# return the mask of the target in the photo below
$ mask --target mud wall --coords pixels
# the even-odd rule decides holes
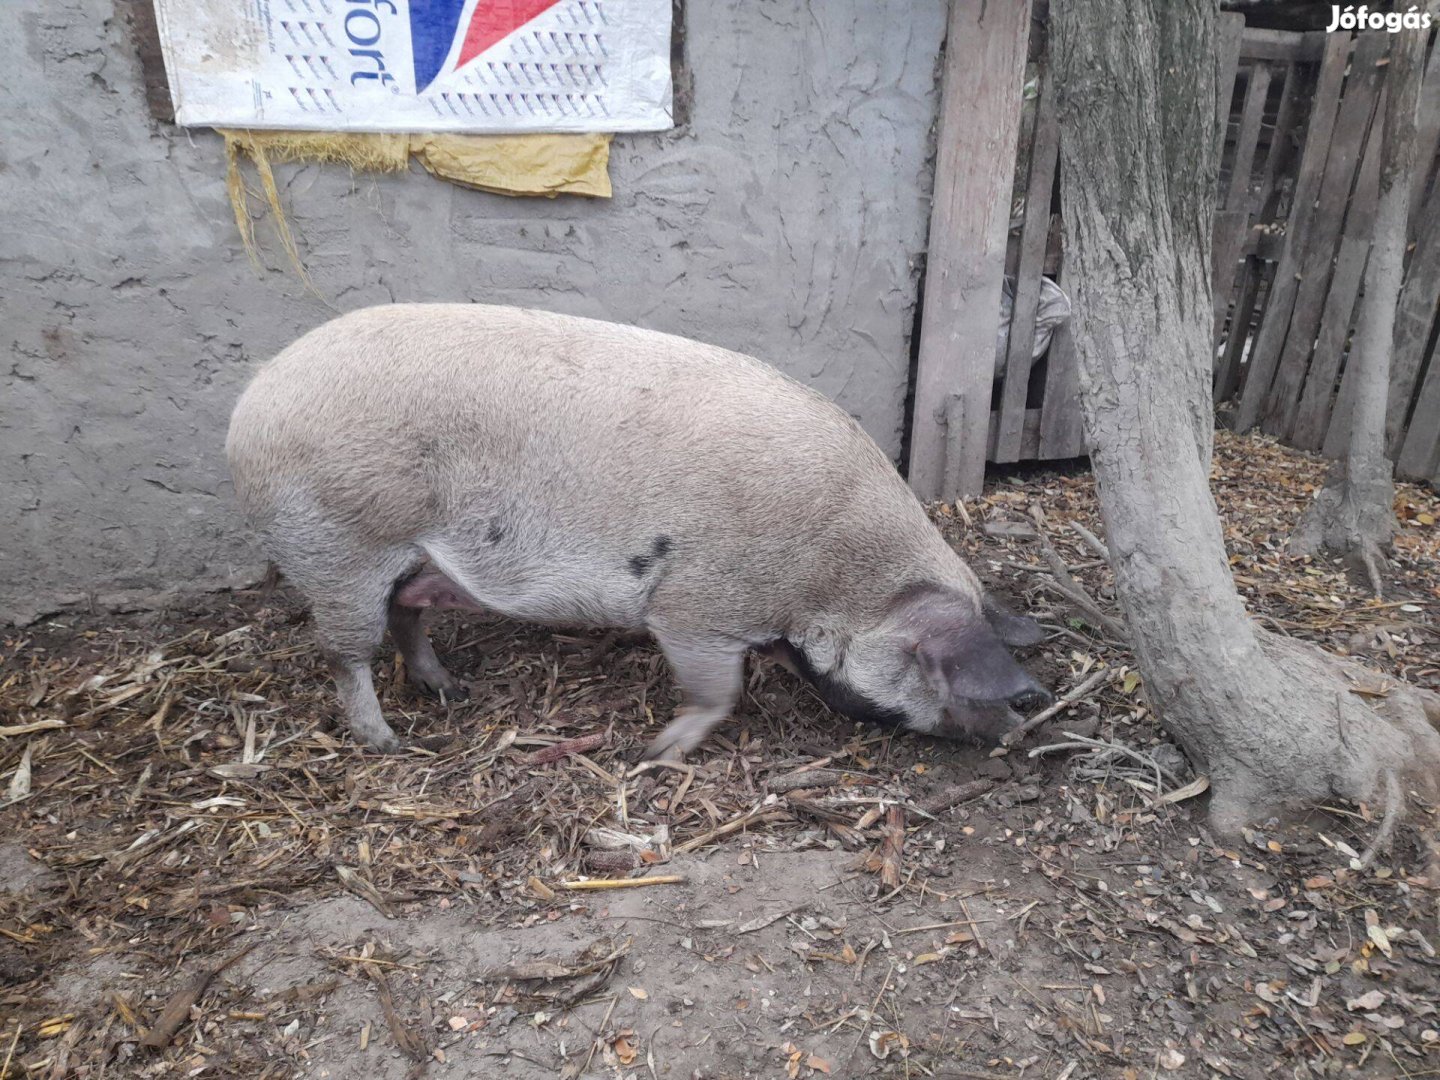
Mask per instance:
[[[420,173],[374,178],[334,166],[279,166],[283,199],[320,297],[305,292],[264,220],[256,225],[268,263],[258,270],[244,254],[225,192],[223,143],[212,132],[180,130],[151,118],[130,28],[109,0],[6,0],[0,62],[8,73],[0,117],[0,345],[8,354],[0,380],[0,620],[20,620],[88,596],[110,604],[131,595],[249,575],[259,560],[235,517],[221,451],[229,408],[251,370],[289,341],[336,312],[389,301],[438,300],[515,303],[654,327],[759,355],[842,402],[893,456],[899,448],[919,254],[925,242],[937,54],[943,37],[945,0],[714,0],[689,4],[685,30],[694,97],[684,129],[656,136],[620,136],[612,147],[612,201],[512,199],[461,189]]]

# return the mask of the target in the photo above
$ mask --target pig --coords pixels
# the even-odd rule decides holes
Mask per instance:
[[[766,652],[812,682],[826,703],[844,715],[940,736],[992,741],[1019,721],[1015,708],[1047,700],[1048,694],[1005,648],[1039,641],[1039,625],[1001,609],[939,532],[885,454],[851,416],[820,394],[754,358],[662,333],[554,313],[478,304],[395,304],[354,311],[315,328],[261,367],[234,407],[225,448],[239,503],[269,556],[306,599],[350,729],[356,740],[387,752],[400,746],[376,698],[370,666],[388,628],[416,687],[459,697],[462,687],[440,662],[421,624],[425,609],[488,610],[526,621],[646,631],[658,641],[684,702],[646,753],[675,760],[697,747],[738,701],[746,651]]]

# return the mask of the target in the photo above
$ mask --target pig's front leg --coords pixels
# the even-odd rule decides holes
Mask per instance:
[[[678,760],[701,744],[713,728],[728,717],[738,698],[742,685],[745,645],[728,638],[677,634],[654,628],[656,639],[665,655],[684,697],[684,703],[671,722],[649,745],[645,756],[650,759]]]

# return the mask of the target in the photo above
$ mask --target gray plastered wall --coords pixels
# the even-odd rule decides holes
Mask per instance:
[[[57,606],[248,578],[260,562],[233,509],[222,449],[229,408],[252,370],[290,341],[337,312],[388,301],[437,300],[513,303],[652,327],[760,356],[840,401],[894,457],[899,451],[918,273],[928,217],[937,60],[944,32],[945,0],[712,0],[688,5],[686,32],[695,97],[687,126],[676,133],[617,137],[612,149],[613,200],[514,199],[456,188],[420,172],[377,178],[334,166],[276,166],[284,204],[322,301],[299,283],[265,218],[256,223],[265,265],[258,271],[243,251],[225,192],[223,143],[212,131],[185,131],[150,119],[135,47],[111,0],[5,0],[0,23],[0,317],[0,505],[0,621],[23,621]]]

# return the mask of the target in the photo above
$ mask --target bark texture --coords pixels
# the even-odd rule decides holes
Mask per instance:
[[[1440,738],[1426,720],[1425,693],[1397,686],[1384,701],[1391,716],[1369,708],[1348,687],[1380,680],[1323,654],[1261,633],[1253,626],[1233,585],[1208,476],[1212,421],[1209,399],[1211,317],[1209,238],[1217,166],[1215,147],[1215,0],[1093,0],[1052,6],[1059,105],[1067,278],[1076,286],[1076,339],[1087,432],[1117,585],[1150,699],[1167,728],[1212,780],[1211,820],[1227,832],[1289,803],[1333,798],[1368,799],[1385,790],[1387,774],[1429,790],[1429,773],[1440,759]]]
[[[1417,117],[1427,32],[1407,31],[1392,35],[1382,122],[1379,197],[1359,319],[1349,357],[1355,368],[1355,393],[1347,454],[1330,471],[1325,484],[1292,537],[1290,547],[1296,554],[1315,554],[1323,550],[1346,558],[1364,570],[1377,597],[1382,593],[1381,568],[1395,531],[1393,466],[1386,456],[1386,417],[1396,308],[1402,283],[1410,194],[1417,163]]]

